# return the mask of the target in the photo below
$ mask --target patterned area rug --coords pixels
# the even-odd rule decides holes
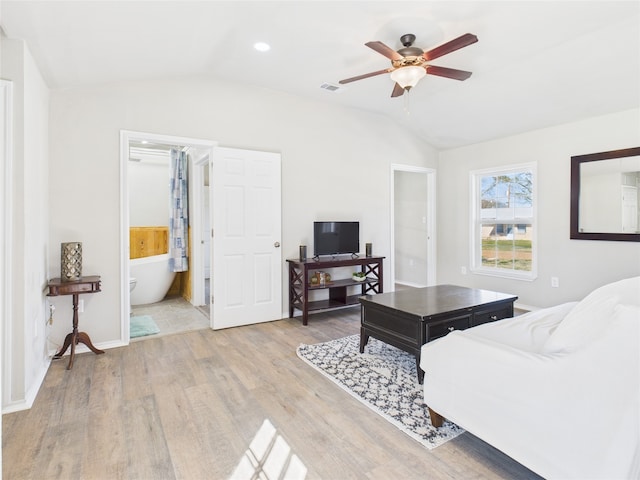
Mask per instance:
[[[134,338],[156,334],[160,332],[159,328],[151,316],[147,315],[143,315],[139,316],[134,316],[130,317],[130,338]]]
[[[363,354],[359,354],[359,335],[354,335],[324,343],[312,345],[301,344],[297,350],[298,356],[398,428],[431,450],[465,431],[453,423],[446,421],[442,427],[437,429],[431,425],[428,410],[423,400],[423,390],[417,379],[415,362],[415,358],[407,353],[371,337]]]

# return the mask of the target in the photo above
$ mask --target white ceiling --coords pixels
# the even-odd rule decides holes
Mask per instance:
[[[410,128],[435,147],[445,149],[640,106],[640,1],[439,1],[282,1],[210,1],[0,1],[0,23],[7,37],[25,39],[48,85],[53,89],[122,81],[166,77],[202,76],[278,90],[317,100],[381,113]],[[363,44],[376,39],[395,49],[401,48],[399,37],[407,32],[417,35],[416,45],[427,50],[468,32],[478,36],[479,42],[437,59],[432,64],[472,71],[472,77],[464,82],[428,75],[410,92],[407,114],[404,97],[390,98],[393,83],[386,74],[352,83],[336,94],[321,89],[319,85],[389,67],[389,61]],[[273,49],[261,54],[251,47],[257,41],[267,41]]]

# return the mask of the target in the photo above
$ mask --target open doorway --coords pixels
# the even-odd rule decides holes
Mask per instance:
[[[393,290],[405,288],[419,288],[435,284],[436,263],[435,254],[435,170],[421,167],[393,164],[391,168],[391,252],[390,267]]]
[[[196,164],[207,163],[217,143],[207,140],[154,134],[142,132],[121,131],[120,141],[121,149],[121,326],[121,338],[124,344],[130,341],[130,315],[132,311],[132,291],[138,288],[139,278],[131,288],[131,227],[137,227],[136,222],[147,223],[147,219],[139,220],[141,215],[150,216],[158,205],[160,211],[156,214],[159,220],[150,220],[152,235],[162,235],[163,228],[154,229],[155,223],[159,227],[164,227],[162,218],[167,218],[170,204],[168,186],[166,193],[166,201],[160,197],[155,200],[146,197],[151,191],[138,191],[131,185],[135,178],[143,178],[142,187],[147,189],[153,176],[157,177],[159,185],[169,185],[169,167],[164,165],[167,152],[172,149],[187,153],[188,163],[187,167],[189,188],[188,200],[189,206],[189,271],[184,276],[188,284],[186,297],[188,302],[180,296],[181,304],[194,309],[195,304],[204,304],[204,260],[205,256],[201,242],[203,226],[201,220],[201,213],[198,206],[202,201],[202,189],[191,187],[202,180],[198,176],[203,169]],[[157,307],[162,309],[161,302],[143,300],[142,305],[152,309]],[[182,326],[166,323],[165,333],[174,333]],[[141,202],[144,206],[140,209],[131,207],[134,202]],[[145,169],[140,169],[144,162],[149,166]],[[163,217],[162,209],[166,208],[167,216]],[[190,325],[190,319],[185,319],[185,326]],[[131,155],[132,149],[136,150],[136,155]],[[198,293],[197,298],[193,295],[195,289]],[[162,168],[161,174],[154,171]],[[206,322],[210,327],[210,321],[206,318]]]

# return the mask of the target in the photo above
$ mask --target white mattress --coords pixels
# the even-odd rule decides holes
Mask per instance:
[[[579,479],[598,478],[640,478],[640,416],[638,412],[640,403],[640,321],[632,315],[612,320],[596,339],[575,351],[543,353],[545,344],[562,319],[578,305],[574,302],[483,325],[463,331],[456,331],[421,348],[421,368],[425,371],[424,392],[426,402],[432,409],[546,478]]]

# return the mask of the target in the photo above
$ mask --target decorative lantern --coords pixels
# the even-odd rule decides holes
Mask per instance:
[[[72,281],[79,280],[82,275],[82,242],[68,242],[61,244],[61,277],[62,281]]]

